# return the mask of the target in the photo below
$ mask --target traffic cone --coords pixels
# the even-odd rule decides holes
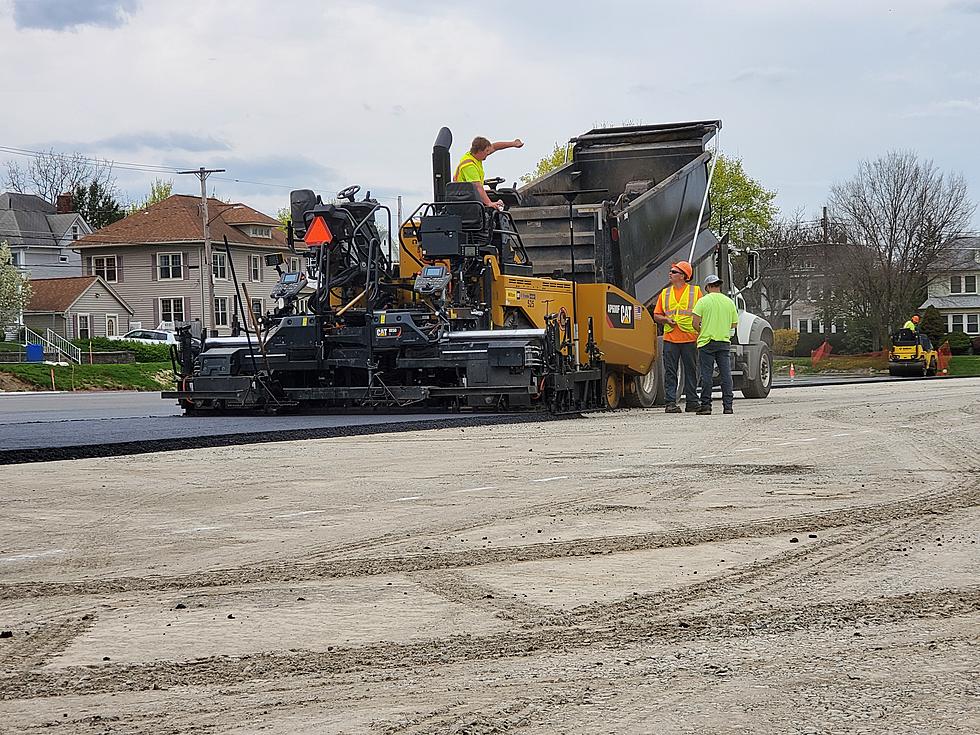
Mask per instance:
[[[791,380],[795,380],[796,371],[795,370],[795,366],[792,362],[789,369],[789,376]]]

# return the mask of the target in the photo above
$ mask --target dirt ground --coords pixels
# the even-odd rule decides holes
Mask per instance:
[[[0,640],[0,733],[401,733],[977,733],[980,729],[980,506],[980,379],[781,390],[766,401],[738,401],[735,417],[626,411],[558,422],[382,435],[6,467],[0,493],[0,630],[13,634]]]

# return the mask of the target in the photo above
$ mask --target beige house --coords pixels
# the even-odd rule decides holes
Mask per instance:
[[[31,299],[24,311],[24,326],[45,337],[48,329],[68,340],[122,335],[129,330],[133,309],[100,276],[77,276],[61,278],[35,279],[31,281]]]
[[[963,237],[953,241],[946,256],[933,270],[928,288],[928,298],[920,307],[920,311],[934,305],[946,319],[947,332],[961,331],[973,337],[980,335],[980,237]]]
[[[173,195],[165,200],[79,240],[76,245],[81,252],[83,273],[100,277],[133,307],[131,328],[155,328],[162,324],[199,323],[214,334],[229,335],[235,318],[242,325],[248,324],[248,315],[237,313],[232,267],[242,289],[240,293],[243,307],[257,313],[263,313],[272,307],[269,295],[278,280],[277,272],[264,262],[267,255],[282,254],[286,261],[284,268],[300,270],[306,260],[289,251],[279,221],[243,204],[230,204],[214,199],[208,200],[213,261],[202,271],[205,252],[200,197]],[[213,279],[214,299],[209,303],[208,275]],[[229,243],[230,259],[224,245],[225,237]]]

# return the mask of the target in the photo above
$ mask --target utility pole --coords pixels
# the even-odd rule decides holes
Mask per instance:
[[[214,328],[214,288],[212,256],[206,188],[206,179],[210,174],[225,172],[225,169],[207,169],[203,167],[196,170],[179,171],[178,174],[191,174],[196,176],[200,179],[202,208],[202,215],[204,242],[204,249],[203,262],[201,266],[201,278],[205,278],[206,273],[208,288],[208,304],[202,304],[202,338],[208,335],[209,324]]]

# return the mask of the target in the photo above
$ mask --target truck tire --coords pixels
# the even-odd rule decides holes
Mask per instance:
[[[630,380],[632,389],[627,393],[626,402],[628,406],[639,408],[652,408],[656,403],[661,382],[658,378],[657,364],[659,362],[655,359],[648,372],[641,376],[633,376]]]
[[[757,355],[759,363],[755,372],[755,376],[752,380],[742,379],[741,391],[744,397],[752,399],[766,398],[771,390],[773,374],[772,365],[772,353],[768,344],[762,343]]]

